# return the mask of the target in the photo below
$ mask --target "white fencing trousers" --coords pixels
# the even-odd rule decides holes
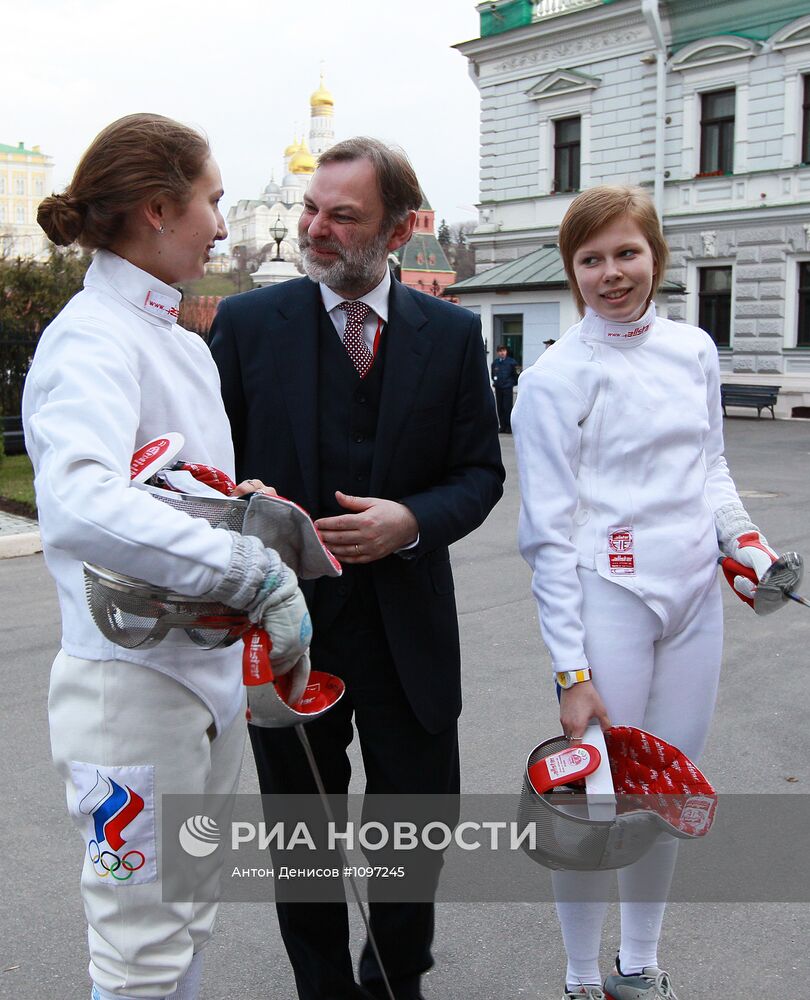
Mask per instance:
[[[722,605],[719,582],[715,583],[694,618],[676,634],[664,634],[661,621],[635,594],[587,569],[577,569],[582,585],[586,656],[593,672],[593,682],[604,702],[612,725],[634,725],[668,740],[697,763],[703,751],[715,705],[722,654]],[[616,872],[552,872],[552,879],[568,964],[566,976],[567,984],[602,983],[598,962],[602,926],[614,879],[618,875],[621,921],[620,961],[623,971],[638,971],[644,966],[657,964],[657,945],[677,853],[677,841],[663,836],[640,861]]]
[[[90,976],[102,996],[126,1000],[151,1000],[172,995],[212,933],[217,905],[209,882],[203,899],[184,902],[164,902],[160,857],[162,796],[171,793],[233,795],[237,790],[246,732],[243,712],[215,736],[211,712],[196,695],[172,678],[154,669],[124,661],[94,661],[77,658],[60,651],[52,668],[49,701],[49,719],[54,762],[65,781],[69,811],[82,837],[84,852],[81,889],[88,926]],[[200,669],[205,669],[205,651],[200,652]],[[197,979],[200,963],[196,962],[192,979]]]

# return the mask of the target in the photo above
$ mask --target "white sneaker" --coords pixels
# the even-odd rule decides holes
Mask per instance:
[[[566,988],[563,995],[562,1000],[606,1000],[605,995],[600,985],[582,985],[571,991]]]
[[[604,991],[607,995],[607,1000],[679,1000],[672,986],[668,973],[655,966],[646,966],[640,974],[630,975],[623,975],[617,972],[607,977],[604,986]]]

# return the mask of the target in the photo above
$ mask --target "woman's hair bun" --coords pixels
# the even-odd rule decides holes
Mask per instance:
[[[67,246],[75,242],[80,236],[84,227],[86,207],[71,198],[69,194],[65,192],[47,197],[39,204],[37,215],[37,222],[52,242],[60,246]]]

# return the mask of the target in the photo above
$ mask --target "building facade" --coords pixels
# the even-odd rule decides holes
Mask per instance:
[[[36,221],[37,207],[44,197],[52,191],[52,177],[53,163],[50,157],[42,153],[39,146],[34,146],[29,151],[21,141],[17,146],[0,144],[0,256],[45,258],[48,254],[48,241]]]
[[[479,309],[491,348],[506,322],[513,337],[523,322],[522,363],[531,364],[543,348],[539,337],[556,327],[557,335],[577,318],[569,292],[560,289],[560,272],[552,267],[558,225],[577,191],[603,182],[647,185],[659,208],[673,258],[659,306],[668,316],[704,326],[716,341],[725,380],[781,385],[779,415],[810,415],[810,128],[810,1],[785,0],[769,5],[753,0],[532,0],[497,0],[479,4],[481,37],[458,45],[481,96],[481,164],[479,225],[470,239],[476,250],[478,275],[451,287],[463,304]],[[520,284],[519,271],[543,260],[554,277],[544,282],[543,268],[531,270],[529,283]],[[496,289],[485,273],[506,266],[508,280]]]

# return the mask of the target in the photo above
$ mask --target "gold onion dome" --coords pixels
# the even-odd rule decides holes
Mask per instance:
[[[289,171],[294,174],[310,174],[314,173],[316,166],[316,160],[309,150],[305,142],[303,140],[298,150],[291,158],[289,164]]]
[[[285,148],[284,153],[285,158],[294,156],[297,153],[302,149],[302,143],[295,137],[292,143]]]
[[[334,107],[334,99],[332,93],[324,86],[323,74],[321,74],[319,87],[311,96],[310,101],[310,105],[313,110],[315,109],[328,110],[330,113]]]

